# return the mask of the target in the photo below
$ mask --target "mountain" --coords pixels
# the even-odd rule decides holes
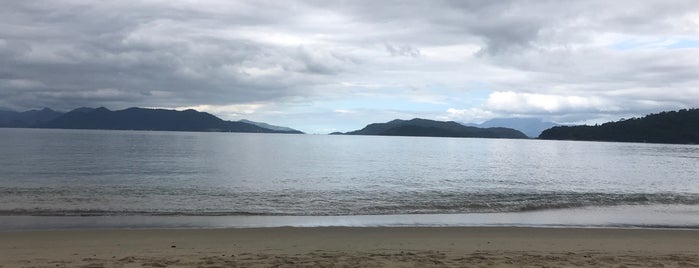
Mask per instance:
[[[614,122],[610,122],[600,125],[590,126],[586,125],[580,126],[558,126],[544,131],[538,139],[561,140],[611,141],[624,142],[676,143],[679,144],[699,144],[699,109],[694,109],[664,112],[648,115],[642,118],[635,118]]]
[[[62,115],[62,113],[52,110],[48,108],[45,108],[41,110],[33,110],[22,112],[4,111],[0,111],[0,127],[33,127],[37,125],[54,119]]]
[[[261,122],[257,122],[243,119],[237,122],[241,122],[258,126],[264,128],[273,130],[278,131],[283,131],[292,132],[296,131],[301,132],[297,130],[292,128],[280,126],[273,125]]]
[[[485,128],[494,127],[502,127],[515,129],[520,131],[530,137],[538,137],[542,131],[555,126],[559,126],[559,124],[544,121],[538,118],[496,118],[484,122],[480,124],[467,123],[463,125]]]
[[[50,121],[39,124],[36,127],[49,128],[74,129],[100,129],[123,130],[145,130],[168,131],[201,131],[234,132],[273,133],[303,133],[299,131],[288,131],[268,129],[247,123],[234,121],[225,121],[211,114],[190,109],[182,111],[159,109],[131,108],[115,111],[111,111],[103,107],[98,108],[78,108],[62,115]]]
[[[467,126],[451,121],[446,122],[415,118],[411,120],[395,120],[385,123],[376,123],[370,124],[360,130],[343,133],[333,133],[331,134],[358,135],[375,135],[398,136],[421,136],[444,137],[468,137],[491,138],[528,138],[521,132],[513,129],[505,128],[482,128]]]

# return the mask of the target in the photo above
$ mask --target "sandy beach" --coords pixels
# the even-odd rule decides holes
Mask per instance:
[[[699,231],[689,230],[607,229],[537,228],[362,228],[324,227],[316,228],[199,229],[157,230],[80,230],[0,232],[0,267],[397,267],[699,267]]]

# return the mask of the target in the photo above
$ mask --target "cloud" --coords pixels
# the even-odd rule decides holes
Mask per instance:
[[[490,93],[485,104],[478,107],[461,109],[455,108],[446,109],[447,115],[442,119],[477,123],[500,117],[533,117],[561,123],[605,122],[623,117],[630,117],[658,111],[673,109],[672,107],[687,107],[677,102],[660,100],[603,98],[595,96],[581,96],[523,93],[511,91],[499,92]]]
[[[105,106],[114,109],[136,106],[155,107],[200,107],[224,117],[257,116],[256,120],[275,122],[289,120],[316,129],[350,130],[350,124],[325,119],[323,114],[342,115],[334,110],[373,111],[351,115],[368,123],[394,116],[430,116],[434,118],[485,118],[489,116],[546,116],[563,120],[588,120],[699,106],[699,3],[691,0],[609,1],[595,0],[570,2],[525,0],[509,1],[292,1],[281,4],[275,1],[97,1],[48,0],[42,1],[7,1],[0,12],[0,107],[22,110],[46,106],[64,110],[82,106]],[[351,107],[331,107],[342,100],[362,100]],[[377,101],[390,104],[381,113]],[[246,115],[243,107],[258,107]],[[490,94],[474,97],[475,92],[486,91]],[[330,124],[324,127],[303,120]]]
[[[479,123],[496,117],[498,115],[491,111],[486,110],[479,108],[458,109],[454,108],[449,108],[447,111],[447,115],[438,119],[443,120],[454,120],[464,122],[477,122]]]
[[[486,109],[500,113],[528,114],[584,112],[588,111],[593,112],[606,112],[617,111],[621,109],[620,107],[615,107],[613,103],[607,100],[596,97],[564,96],[541,94],[521,93],[510,91],[504,92],[495,92],[490,95],[485,105]]]
[[[386,44],[385,46],[387,51],[388,51],[391,56],[395,56],[414,57],[419,57],[421,54],[420,50],[412,47],[409,45],[400,45],[396,46],[394,45]]]
[[[354,110],[344,109],[335,109],[334,112],[339,114],[342,115],[349,115],[358,113],[358,112]]]

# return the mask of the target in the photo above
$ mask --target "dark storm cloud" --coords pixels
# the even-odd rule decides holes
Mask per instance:
[[[293,94],[299,78],[261,80],[251,79],[250,74],[242,71],[245,67],[266,68],[280,66],[288,73],[329,74],[338,72],[332,62],[335,58],[297,48],[278,47],[236,35],[236,31],[227,31],[228,27],[259,26],[268,23],[284,23],[283,16],[273,11],[257,13],[270,6],[252,7],[244,5],[223,7],[235,12],[229,14],[214,8],[201,10],[176,4],[127,2],[101,3],[60,1],[26,3],[12,2],[2,10],[0,53],[4,60],[0,67],[0,72],[5,80],[14,81],[23,80],[35,82],[38,86],[13,89],[11,83],[6,83],[2,91],[6,106],[58,105],[62,109],[78,103],[114,105],[166,105],[175,106],[196,103],[232,103],[263,100]],[[312,79],[300,79],[311,85]]]
[[[252,107],[273,107],[277,115],[305,110],[298,114],[321,114],[324,110],[312,110],[346,100],[366,101],[368,96],[405,101],[395,105],[408,112],[410,103],[444,103],[441,113],[462,120],[516,114],[584,118],[613,117],[620,114],[699,106],[699,39],[699,4],[693,1],[459,1],[148,1],[4,1],[0,15],[0,107],[22,109],[48,106],[59,109],[103,105],[113,108],[134,106],[183,107],[195,106],[218,110],[257,112]],[[479,105],[463,107],[472,83],[492,91]],[[427,88],[418,92],[413,88]]]

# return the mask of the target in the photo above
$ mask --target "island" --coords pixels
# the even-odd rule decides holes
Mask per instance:
[[[540,118],[517,118],[513,117],[507,118],[495,118],[491,119],[479,124],[473,123],[460,123],[464,125],[469,126],[484,128],[497,127],[501,127],[510,128],[518,130],[522,132],[526,135],[531,138],[536,138],[545,130],[555,126],[559,126],[561,125],[553,122],[544,121],[544,120]]]
[[[402,120],[398,119],[383,123],[376,123],[370,124],[359,130],[344,133],[336,132],[330,134],[335,135],[371,135],[394,136],[417,136],[440,137],[500,138],[521,139],[527,138],[527,136],[518,130],[500,127],[482,128],[463,125],[453,121],[439,121],[417,118],[409,120]]]

